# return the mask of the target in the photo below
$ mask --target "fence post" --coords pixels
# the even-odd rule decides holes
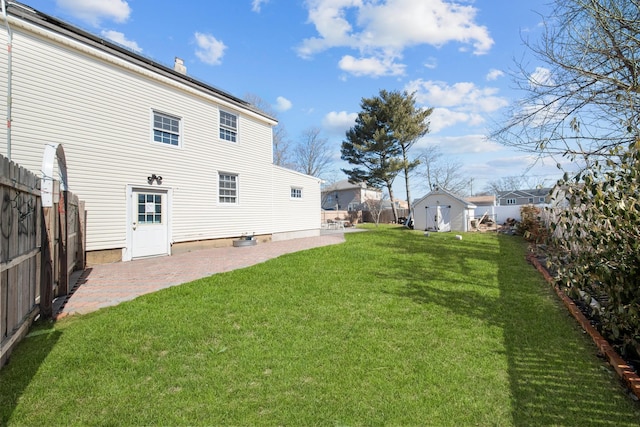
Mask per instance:
[[[78,245],[78,249],[77,251],[79,259],[76,262],[77,269],[84,270],[86,263],[86,256],[85,252],[86,248],[86,237],[85,233],[86,221],[85,202],[80,200],[79,200],[77,213],[78,217],[77,223],[78,231]]]
[[[53,242],[54,238],[52,225],[53,208],[43,206],[41,216],[41,265],[40,292],[40,310],[42,318],[51,318],[53,314],[53,286],[54,282],[53,253]]]
[[[58,249],[59,266],[58,289],[58,295],[68,295],[68,284],[69,280],[67,250],[68,250],[68,232],[67,228],[68,222],[67,214],[68,210],[67,202],[68,196],[68,191],[60,191],[60,199],[58,203],[59,233]]]

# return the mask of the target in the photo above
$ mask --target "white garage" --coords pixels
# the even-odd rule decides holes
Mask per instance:
[[[470,223],[474,218],[474,211],[476,206],[446,191],[439,189],[435,189],[414,203],[413,207],[414,223],[414,229],[419,230],[442,232],[453,231],[468,231],[470,228]]]

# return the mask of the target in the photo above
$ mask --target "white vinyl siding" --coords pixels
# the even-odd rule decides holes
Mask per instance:
[[[68,39],[65,46],[25,32],[17,26],[14,30],[13,86],[13,159],[28,169],[40,171],[45,143],[61,142],[65,150],[71,190],[87,203],[87,250],[122,248],[126,247],[126,185],[148,187],[147,177],[154,173],[163,177],[162,188],[173,188],[171,238],[173,242],[234,237],[248,231],[263,234],[271,232],[271,220],[257,220],[272,204],[272,122],[242,110],[236,116],[238,129],[242,129],[243,144],[217,144],[219,113],[227,101],[192,89],[121,60],[100,58],[78,51],[87,47]],[[182,150],[167,150],[165,144],[149,144],[149,113],[153,108],[182,119]],[[220,209],[216,193],[203,197],[205,185],[216,186],[218,170],[230,170],[242,177],[242,205],[238,205],[231,220],[227,209]],[[0,62],[6,62],[6,50],[0,50]],[[6,43],[6,32],[0,31],[0,43]]]
[[[290,233],[295,231],[319,229],[321,220],[321,206],[320,181],[316,178],[277,166],[273,166],[273,198],[272,202],[273,210],[273,233]],[[291,198],[291,188],[303,189],[303,199]]]

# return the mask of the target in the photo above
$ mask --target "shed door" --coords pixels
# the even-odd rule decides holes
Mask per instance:
[[[450,214],[451,206],[437,206],[426,206],[426,229],[434,231],[445,232],[451,231]]]
[[[146,190],[134,190],[132,193],[132,231],[131,250],[132,258],[137,258],[164,255],[169,255],[168,232],[167,192],[158,190]]]

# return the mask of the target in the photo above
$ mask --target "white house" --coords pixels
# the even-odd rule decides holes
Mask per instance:
[[[449,231],[468,231],[470,228],[470,223],[474,218],[475,205],[464,200],[446,191],[439,189],[435,189],[417,201],[413,205],[414,229],[420,230],[444,232]]]
[[[272,128],[278,122],[248,103],[201,81],[189,77],[181,60],[177,59],[174,68],[164,66],[113,43],[14,1],[0,0],[6,13],[0,17],[0,44],[11,49],[0,49],[0,93],[12,103],[0,105],[1,116],[11,118],[11,126],[0,130],[0,151],[12,160],[35,172],[41,171],[44,148],[48,144],[61,144],[66,155],[69,189],[85,201],[87,213],[87,246],[89,263],[116,261],[175,253],[206,244],[227,244],[243,234],[254,234],[264,240],[320,235],[320,180],[275,166],[272,162]]]

